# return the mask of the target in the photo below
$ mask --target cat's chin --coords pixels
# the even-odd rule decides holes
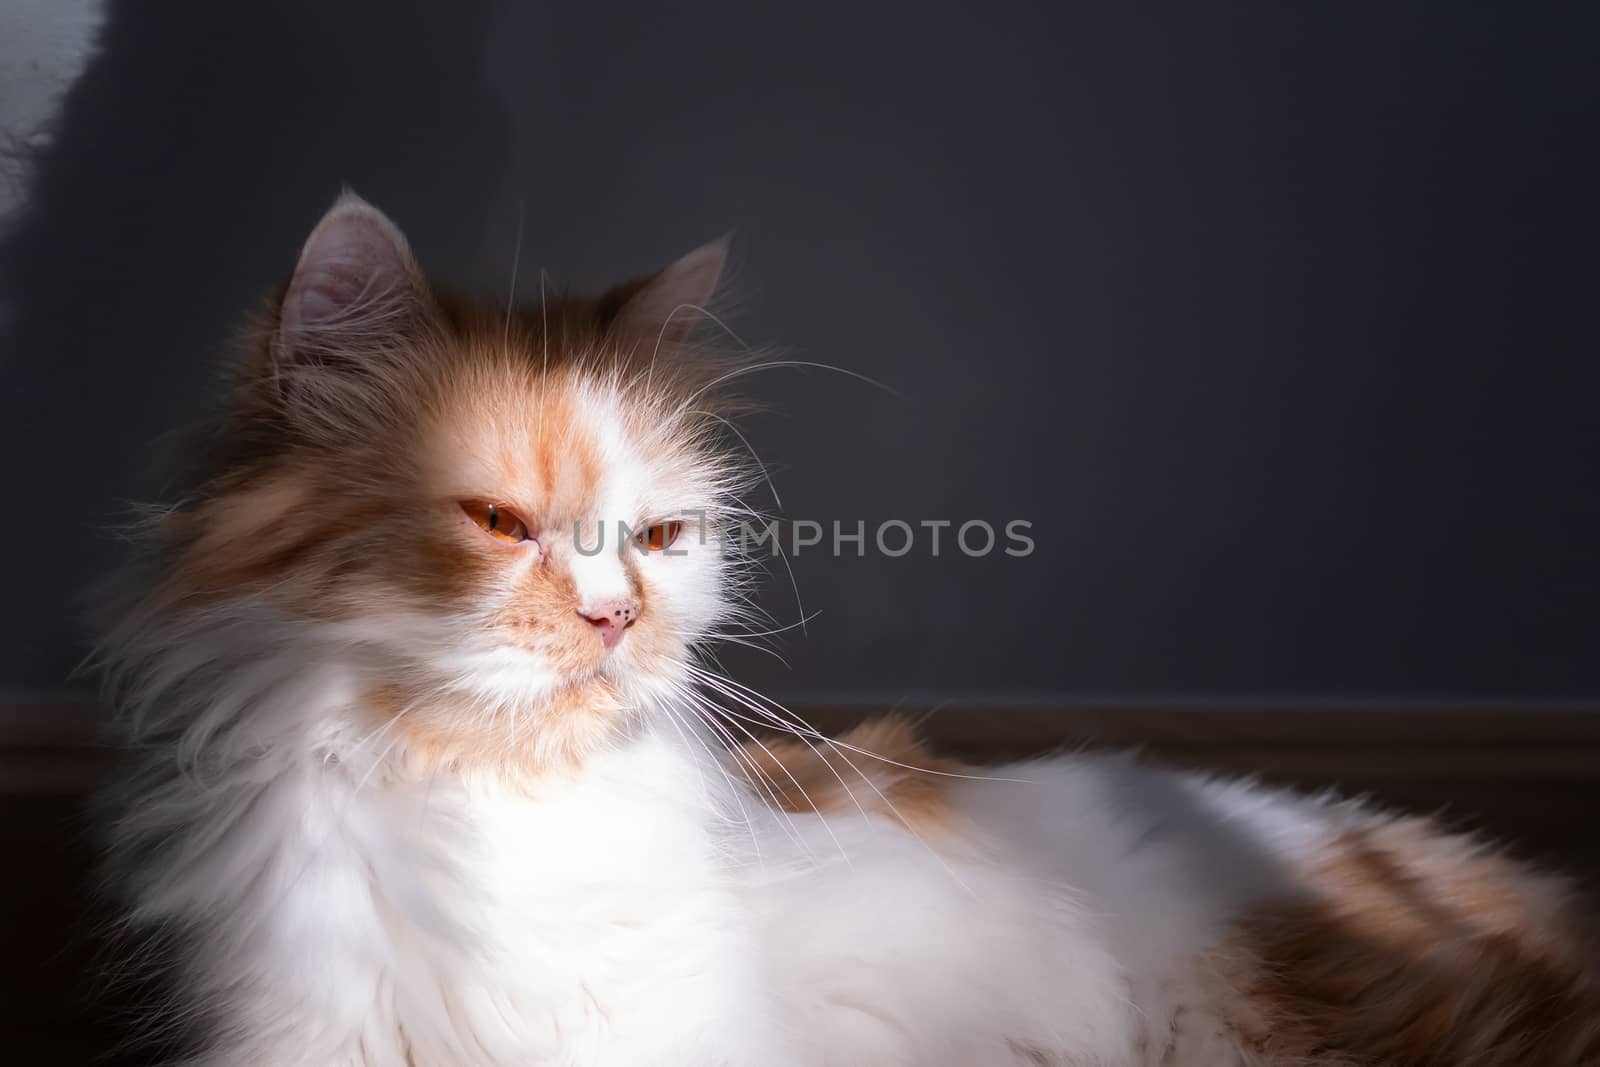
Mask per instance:
[[[502,676],[490,681],[469,679],[452,689],[391,683],[365,691],[358,705],[373,720],[366,728],[383,731],[395,752],[395,762],[425,776],[444,770],[486,774],[524,782],[551,771],[581,765],[590,753],[617,736],[631,703],[623,698],[620,687],[595,673],[565,678],[532,692],[511,692]]]

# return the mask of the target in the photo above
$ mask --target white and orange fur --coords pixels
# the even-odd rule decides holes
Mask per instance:
[[[133,754],[110,833],[130,931],[152,931],[179,973],[176,997],[150,1026],[194,1033],[190,1063],[250,1067],[961,1065],[1254,1065],[1573,1065],[1600,1062],[1600,1007],[1593,944],[1567,886],[1414,819],[1089,754],[977,769],[934,758],[904,721],[874,722],[837,741],[810,732],[777,706],[709,669],[702,652],[740,618],[744,569],[724,548],[751,477],[732,449],[724,387],[741,373],[690,340],[722,270],[723,246],[701,248],[657,275],[588,301],[547,294],[529,307],[480,308],[431,286],[387,218],[349,194],[314,228],[291,278],[247,333],[225,414],[195,442],[189,489],[148,522],[148,549],[105,657]],[[679,534],[672,547],[616,549],[616,522]],[[486,505],[527,536],[485,529]],[[608,548],[579,552],[604,522]]]

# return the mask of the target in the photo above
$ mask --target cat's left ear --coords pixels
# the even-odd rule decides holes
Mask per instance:
[[[427,308],[427,284],[399,229],[381,212],[348,190],[318,223],[306,241],[282,299],[272,352],[279,376],[304,377],[304,372],[337,371],[415,325]]]
[[[657,341],[668,344],[681,342],[708,313],[707,308],[716,292],[727,262],[730,238],[725,236],[689,253],[651,277],[614,291],[607,299],[621,303],[610,321],[609,332],[614,338],[654,348]]]

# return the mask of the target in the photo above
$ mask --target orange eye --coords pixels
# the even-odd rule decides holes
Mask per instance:
[[[635,539],[639,545],[649,551],[660,551],[672,545],[681,533],[682,525],[681,521],[669,521],[654,524],[636,534]]]
[[[502,506],[481,501],[463,501],[460,505],[462,511],[484,531],[498,540],[513,544],[524,542],[530,537],[526,524],[516,514]]]

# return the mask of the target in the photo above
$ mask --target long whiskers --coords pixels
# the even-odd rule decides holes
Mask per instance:
[[[847,781],[825,754],[812,743],[811,739],[785,724],[777,723],[777,728],[801,741],[828,769],[834,776],[845,793],[853,803],[864,820],[869,818],[866,808],[862,805]],[[750,705],[747,698],[718,684],[722,676],[707,672],[688,664],[691,672],[701,679],[702,683],[732,700],[757,710],[757,706]],[[775,724],[770,719],[766,721],[750,719],[721,706],[708,702],[706,706],[708,710],[712,710],[729,720],[740,719],[758,725],[771,727]],[[826,821],[824,813],[812,802],[813,810]],[[868,785],[872,784],[859,770],[852,766]]]
[[[653,371],[667,331],[680,311],[692,311],[715,324],[735,342],[741,349],[748,351],[749,347],[744,340],[728,326],[726,322],[703,306],[692,303],[680,303],[675,305],[662,322],[653,346],[645,384],[647,394],[653,379]]]
[[[508,344],[513,311],[515,304],[520,257],[525,228],[525,211],[526,203],[525,199],[519,201],[518,224],[510,280],[503,334],[503,343]]]
[[[904,394],[882,382],[858,372],[834,365],[814,361],[792,360],[772,360],[732,369],[691,393],[683,405],[686,410],[705,393],[729,381],[765,370],[788,367],[820,369],[837,373],[852,378],[879,389],[898,399],[906,399]]]
[[[681,737],[686,740],[691,739],[702,749],[710,763],[722,774],[729,785],[731,794],[749,834],[753,850],[758,863],[764,865],[764,860],[760,846],[758,833],[736,785],[725,768],[712,752],[710,747],[698,735],[692,725],[681,719],[668,704],[663,703],[660,708],[667,716]],[[701,782],[703,788],[705,784],[702,775]]]
[[[547,286],[547,275],[545,269],[540,270],[540,300],[542,347],[541,388],[545,388],[548,377],[549,344],[548,331],[548,313],[546,292]],[[543,417],[545,404],[541,402],[538,406],[538,418],[536,438],[543,445]]]
[[[908,764],[858,746],[832,738],[811,726],[789,709],[761,693],[730,678],[691,664],[687,668],[706,684],[725,692],[721,687],[726,686],[742,693],[746,699],[740,702],[786,732],[794,733],[798,737],[803,734],[825,742],[835,748],[847,750],[865,757],[906,770],[939,777],[1020,784],[1031,784],[1032,780],[994,775],[953,772]]]
[[[965,891],[972,893],[971,889],[950,865],[939,850],[935,848],[915,829],[915,825],[858,765],[845,754],[842,746],[823,735],[810,731],[835,752],[874,794],[901,826],[945,871],[949,877]],[[838,772],[801,732],[794,730],[792,725],[774,716],[767,716],[762,719],[751,719],[729,709],[721,709],[724,715],[760,725],[765,725],[785,730],[810,747],[838,778]],[[864,819],[870,821],[868,813],[846,784],[846,791]],[[733,695],[725,690],[726,695]]]
[[[744,434],[728,419],[715,413],[701,409],[693,409],[689,413],[711,419],[721,424],[738,439],[757,465],[761,475],[773,497],[775,506],[781,510],[782,506],[780,497],[766,465]]]
[[[696,703],[688,703],[684,707],[717,736],[744,775],[761,790],[769,802],[773,813],[782,818],[787,836],[809,859],[816,860],[789,812],[785,808],[772,783],[768,782],[756,763],[724,725],[706,714],[706,709]],[[730,785],[737,790],[737,784],[729,777]]]
[[[783,773],[812,810],[820,815],[820,810],[814,800],[788,768],[756,735],[737,722],[725,719],[726,725],[713,717],[723,710],[708,701],[700,699],[690,701],[689,706],[698,713],[706,724],[720,735],[729,746],[729,751],[749,772],[753,782],[764,790],[776,812],[782,815],[792,830],[795,824],[765,773],[744,750],[742,745],[727,728],[731,725],[739,730],[767,756]],[[824,818],[822,825],[847,865],[851,863],[849,855]],[[810,856],[810,851],[795,829],[793,840]],[[700,696],[686,687],[678,687],[683,697],[690,698]]]

